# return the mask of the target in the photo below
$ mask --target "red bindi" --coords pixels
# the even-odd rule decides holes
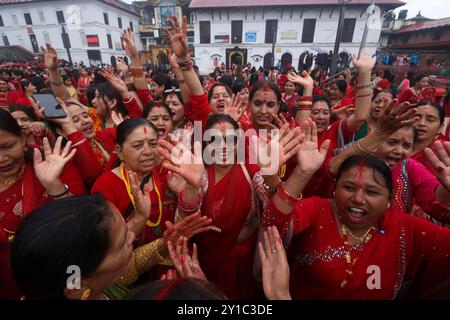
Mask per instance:
[[[357,173],[357,186],[361,188],[363,187],[362,175],[365,167],[365,163],[362,159],[358,166]]]
[[[144,131],[144,134],[147,134],[147,127],[143,127]]]

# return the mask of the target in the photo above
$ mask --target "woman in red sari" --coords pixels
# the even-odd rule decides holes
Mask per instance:
[[[164,221],[174,221],[174,216],[177,200],[176,196],[173,192],[169,190],[168,181],[161,178],[159,167],[157,167],[159,160],[159,155],[156,149],[158,137],[157,128],[147,120],[142,118],[133,118],[123,121],[117,128],[117,153],[120,159],[120,164],[110,171],[106,171],[103,175],[98,178],[92,189],[91,193],[100,193],[109,201],[113,203],[127,220],[132,216],[135,211],[134,200],[130,192],[130,184],[127,173],[128,169],[136,173],[141,188],[147,188],[153,205],[144,232],[145,237],[143,242],[147,243],[161,237],[166,228]]]
[[[88,73],[85,69],[81,69],[80,73],[80,78],[78,79],[77,88],[79,95],[80,102],[85,105],[88,105],[87,91],[89,87],[89,85],[92,80],[91,76]]]
[[[24,151],[25,139],[21,133],[21,129],[12,116],[4,110],[0,110],[0,237],[2,241],[0,243],[0,299],[16,299],[21,297],[16,288],[10,272],[9,259],[10,242],[13,238],[15,233],[23,218],[36,208],[56,198],[66,197],[72,194],[82,194],[86,192],[84,185],[76,169],[70,165],[70,161],[74,155],[75,151],[70,152],[70,143],[62,150],[61,145],[62,138],[58,139],[52,151],[46,138],[43,143],[45,156],[44,162],[38,149],[34,149],[33,161],[27,158]]]
[[[426,157],[425,150],[427,148],[431,148],[435,153],[435,142],[439,141],[443,143],[450,140],[443,135],[439,133],[444,123],[445,117],[444,109],[440,106],[436,104],[427,102],[423,102],[414,106],[417,111],[416,115],[419,120],[414,125],[418,131],[418,136],[411,157],[423,165],[434,175],[436,172],[428,158]]]
[[[254,299],[258,297],[257,283],[252,273],[257,235],[257,212],[259,199],[255,197],[255,189],[258,195],[263,195],[262,178],[258,166],[254,165],[236,163],[236,156],[238,138],[235,131],[239,129],[238,125],[230,116],[216,114],[209,118],[207,127],[214,136],[214,142],[207,145],[204,153],[210,155],[210,159],[205,158],[205,163],[212,163],[204,168],[200,143],[194,143],[195,157],[190,161],[183,161],[178,165],[175,158],[190,152],[181,145],[174,147],[165,141],[160,140],[160,153],[173,164],[163,164],[166,168],[181,175],[187,182],[186,188],[179,196],[178,207],[180,219],[200,209],[202,214],[212,218],[213,229],[197,237],[200,263],[208,279],[222,288],[230,299]],[[239,185],[239,193],[234,189]]]
[[[448,262],[450,251],[450,231],[416,217],[411,216],[389,206],[392,189],[392,181],[390,170],[382,161],[370,156],[354,156],[347,159],[340,167],[334,199],[330,200],[315,197],[301,201],[301,194],[308,180],[323,162],[329,145],[325,143],[318,149],[314,123],[307,134],[301,149],[298,153],[299,163],[294,172],[285,184],[281,185],[277,193],[271,200],[263,217],[263,221],[266,226],[275,225],[283,236],[287,235],[290,222],[296,239],[290,246],[290,255],[293,259],[291,266],[291,294],[294,299],[396,299],[405,283],[411,276],[420,260],[433,260],[445,266]],[[445,166],[443,177],[450,186],[450,168]],[[437,167],[448,161],[450,157],[447,155],[434,163]],[[444,279],[449,277],[448,270],[442,268],[440,276]]]
[[[416,77],[414,86],[400,94],[398,97],[400,103],[408,101],[412,104],[424,102],[435,102],[434,92],[433,88],[429,85],[429,77],[426,75],[420,75]]]

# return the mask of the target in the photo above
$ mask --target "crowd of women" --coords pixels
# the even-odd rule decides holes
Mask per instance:
[[[186,18],[180,24],[174,16],[166,33],[171,42],[170,74],[157,73],[150,80],[142,65],[130,29],[123,32],[123,44],[131,64],[119,58],[117,68],[99,68],[91,77],[85,69],[77,81],[59,67],[57,54],[49,43],[43,49],[47,91],[52,93],[67,116],[60,118],[46,117],[46,110],[33,96],[37,90],[29,78],[14,83],[5,77],[0,80],[2,109],[0,115],[0,294],[3,299],[289,299],[409,299],[450,297],[450,144],[442,129],[446,121],[444,109],[429,92],[428,76],[420,76],[410,84],[405,82],[399,98],[372,76],[375,60],[363,53],[352,61],[357,74],[327,79],[318,73],[287,71],[271,81],[238,66],[232,74],[202,82],[191,59],[186,40]],[[198,123],[202,132],[215,131],[213,139],[194,139]],[[245,158],[238,162],[239,141],[244,141]],[[203,158],[206,150],[216,160],[211,163]],[[263,157],[264,149],[277,156]],[[275,173],[266,169],[276,164]],[[78,277],[72,277],[72,270],[79,271]],[[250,160],[253,149],[256,161]],[[21,90],[10,90],[12,84]]]

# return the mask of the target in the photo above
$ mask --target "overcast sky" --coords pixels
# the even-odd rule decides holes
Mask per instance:
[[[408,13],[408,18],[416,16],[419,11],[422,11],[422,15],[429,18],[434,19],[438,19],[448,17],[450,17],[450,0],[401,0],[407,4],[396,11],[397,14],[400,9],[405,9],[409,10]],[[132,3],[133,0],[123,0],[128,3]]]

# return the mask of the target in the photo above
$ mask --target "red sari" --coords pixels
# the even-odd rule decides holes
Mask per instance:
[[[406,280],[410,279],[419,262],[424,260],[429,261],[440,262],[442,278],[449,278],[450,272],[441,267],[448,266],[450,250],[450,230],[404,213],[393,208],[388,209],[378,223],[378,230],[366,244],[349,245],[352,260],[357,258],[353,265],[353,273],[350,277],[346,286],[340,287],[347,270],[345,254],[347,250],[339,231],[331,203],[324,199],[315,197],[301,201],[295,206],[291,214],[285,215],[277,210],[272,200],[264,214],[263,221],[265,226],[276,225],[283,235],[287,234],[288,225],[292,218],[294,237],[289,249],[289,255],[292,259],[290,287],[293,299],[395,299]],[[369,289],[366,284],[372,281],[368,278],[375,272],[367,270],[372,266],[380,267],[380,289]]]
[[[146,224],[145,231],[145,242],[149,243],[161,237],[166,229],[165,222],[168,220],[173,222],[177,201],[176,197],[169,189],[167,185],[167,171],[159,166],[152,170],[151,176],[161,197],[159,197],[154,187],[150,194],[152,204],[149,219],[153,223],[157,221],[160,214],[159,207],[159,199],[161,200],[162,206],[162,217],[159,226],[155,227],[150,227]],[[120,178],[112,171],[107,171],[97,179],[90,193],[101,193],[105,198],[116,206],[124,217],[128,218],[130,214],[134,211],[129,195],[128,195],[124,181]]]
[[[18,228],[23,219],[33,210],[53,200],[48,194],[35,175],[32,164],[27,164],[24,170],[23,177],[19,179],[7,189],[0,193],[0,291],[0,299],[19,299],[21,295],[12,276],[9,257],[10,255],[10,240]],[[60,178],[63,183],[67,184],[72,194],[81,195],[86,193],[83,182],[76,169],[71,163],[66,165]]]
[[[425,153],[423,149],[422,151],[419,152],[410,157],[423,165],[434,175],[438,174],[437,173]],[[436,150],[434,144],[437,141],[441,141],[442,143],[446,142],[450,140],[443,135],[439,134],[435,137],[435,138],[430,144],[427,148],[430,148],[436,154]]]
[[[432,88],[425,88],[418,92],[412,88],[410,88],[398,97],[399,103],[402,103],[407,101],[413,104],[424,102],[435,102],[434,91]]]
[[[257,236],[257,231],[248,239],[238,244],[236,240],[252,209],[252,189],[240,165],[235,164],[232,169],[216,184],[213,165],[207,168],[207,190],[203,197],[203,203],[201,209],[202,214],[213,218],[212,225],[220,228],[222,232],[209,231],[198,235],[194,241],[198,246],[200,264],[208,279],[223,289],[229,299],[257,299],[257,283],[253,275],[253,265]],[[246,165],[251,180],[258,170],[257,166]]]

